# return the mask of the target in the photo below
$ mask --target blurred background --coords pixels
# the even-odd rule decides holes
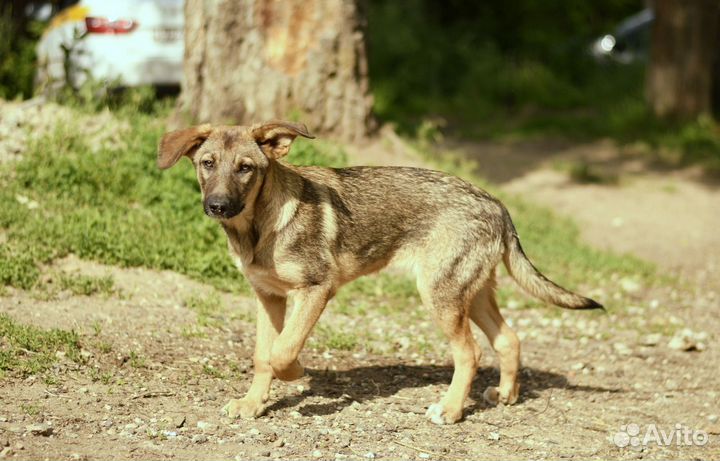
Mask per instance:
[[[718,63],[718,6],[716,1],[569,0],[500,2],[482,2],[411,0],[395,2],[377,0],[332,2],[268,1],[220,2],[212,6],[190,0],[184,12],[182,0],[108,2],[96,1],[5,1],[0,12],[0,97],[25,99],[40,94],[62,100],[88,86],[86,99],[98,99],[100,86],[145,88],[146,94],[175,95],[185,81],[176,111],[184,121],[245,121],[276,117],[302,118],[316,131],[350,141],[360,140],[383,123],[392,122],[402,133],[416,135],[420,127],[477,139],[544,136],[584,139],[603,137],[669,147],[664,159],[674,163],[701,162],[718,166],[718,130],[713,118],[720,105],[720,67]],[[184,29],[184,15],[191,19]]]

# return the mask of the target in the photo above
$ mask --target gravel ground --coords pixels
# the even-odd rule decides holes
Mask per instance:
[[[0,385],[0,444],[6,445],[3,456],[21,459],[157,459],[244,459],[249,458],[386,459],[597,458],[649,459],[680,458],[717,459],[720,454],[717,370],[720,356],[713,342],[718,333],[718,295],[628,286],[633,304],[622,311],[601,315],[546,309],[506,309],[506,314],[523,338],[522,398],[514,407],[490,407],[482,401],[481,390],[499,380],[494,357],[488,346],[461,423],[439,428],[425,419],[424,412],[445,390],[453,373],[446,348],[432,324],[407,315],[385,315],[371,311],[360,320],[328,309],[320,324],[332,330],[352,321],[355,329],[381,332],[388,341],[386,352],[330,351],[312,342],[302,357],[309,374],[295,383],[275,383],[265,417],[255,420],[229,420],[218,415],[225,402],[248,388],[252,373],[253,300],[238,295],[222,295],[225,308],[217,313],[217,326],[199,327],[196,313],[184,306],[186,297],[214,290],[174,273],[108,267],[70,259],[60,262],[52,271],[80,271],[87,275],[112,274],[117,288],[115,295],[85,297],[59,292],[50,300],[40,300],[38,294],[8,289],[0,301],[0,310],[21,321],[47,327],[72,328],[82,333],[84,366],[62,358],[47,377],[5,378]],[[671,445],[618,448],[612,439],[627,424],[638,424],[644,433],[650,425],[671,433],[677,424],[708,434],[709,442],[702,446]],[[648,334],[648,323],[665,318],[665,333]]]

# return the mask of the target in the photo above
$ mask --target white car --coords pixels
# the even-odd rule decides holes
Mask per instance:
[[[38,64],[37,84],[44,88],[60,86],[67,82],[77,87],[90,77],[95,80],[111,82],[123,86],[155,85],[160,86],[179,86],[182,78],[184,45],[183,30],[184,23],[183,0],[81,0],[60,2],[62,9],[51,18],[49,26],[37,46]]]

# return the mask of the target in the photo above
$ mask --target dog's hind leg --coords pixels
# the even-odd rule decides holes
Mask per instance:
[[[260,416],[264,410],[264,403],[269,399],[269,392],[273,376],[273,371],[270,363],[273,344],[283,328],[286,306],[286,298],[258,293],[257,326],[256,342],[254,357],[254,376],[250,387],[245,397],[241,399],[233,399],[223,407],[221,413],[232,418],[240,417],[247,418],[252,418]]]
[[[485,333],[499,358],[500,366],[500,384],[496,387],[488,387],[483,394],[486,401],[494,405],[499,403],[512,404],[516,402],[519,394],[518,374],[520,366],[520,343],[516,334],[506,323],[500,312],[495,299],[494,284],[494,277],[492,277],[481,291],[476,295],[471,304],[470,315],[472,319]]]
[[[470,328],[468,309],[469,302],[463,302],[461,296],[448,296],[447,290],[439,289],[428,289],[420,281],[418,285],[421,296],[425,305],[432,310],[439,325],[445,335],[449,338],[454,365],[453,377],[449,387],[440,402],[432,405],[428,409],[426,415],[434,424],[453,424],[462,418],[464,403],[469,393],[480,359],[480,349],[475,341]]]

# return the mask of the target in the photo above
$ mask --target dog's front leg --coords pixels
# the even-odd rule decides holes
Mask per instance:
[[[309,334],[322,313],[328,301],[331,297],[332,291],[330,287],[322,285],[317,285],[297,290],[295,298],[295,306],[284,328],[272,346],[270,362],[275,377],[285,381],[292,381],[303,376],[304,370],[297,359]]]
[[[257,325],[256,342],[254,357],[254,376],[250,387],[245,397],[241,399],[233,399],[222,409],[222,413],[227,416],[233,418],[237,417],[252,418],[260,416],[264,410],[264,403],[269,399],[269,392],[273,375],[273,370],[270,364],[272,348],[274,342],[282,330],[286,308],[286,298],[258,293]]]

